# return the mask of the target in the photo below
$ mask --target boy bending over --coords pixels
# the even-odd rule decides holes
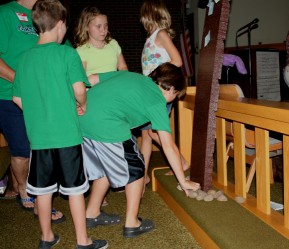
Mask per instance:
[[[99,223],[98,217],[103,216],[100,210],[102,201],[109,187],[117,188],[125,186],[125,190],[127,202],[125,226],[123,230],[123,237],[132,238],[144,233],[148,232],[154,228],[154,224],[151,220],[139,218],[138,213],[144,185],[144,163],[143,158],[139,151],[136,140],[131,133],[131,129],[142,125],[151,121],[153,129],[157,131],[165,154],[179,182],[187,195],[189,189],[198,190],[199,184],[186,180],[183,172],[180,153],[172,138],[169,119],[167,112],[166,104],[172,101],[178,96],[182,96],[185,92],[186,85],[181,69],[169,63],[164,63],[152,72],[148,77],[135,73],[123,71],[99,74],[99,82],[87,92],[88,102],[88,108],[86,113],[80,117],[81,128],[84,136],[84,162],[88,172],[89,180],[93,180],[92,190],[87,209],[87,224],[93,226]],[[108,216],[108,223],[112,218]]]

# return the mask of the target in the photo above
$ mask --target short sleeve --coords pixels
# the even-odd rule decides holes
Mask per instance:
[[[120,55],[122,52],[121,48],[117,41],[114,39],[113,38],[110,42],[111,45],[116,52],[117,55]]]
[[[164,103],[160,103],[150,107],[148,111],[149,119],[152,125],[152,129],[155,130],[167,131],[167,132],[171,133],[170,123],[169,116],[166,106]]]
[[[89,82],[82,64],[82,62],[79,55],[78,54],[74,49],[69,47],[70,56],[69,57],[69,68],[68,73],[69,71],[69,77],[71,84],[73,84],[77,82],[84,82],[86,86],[91,86],[91,84]]]

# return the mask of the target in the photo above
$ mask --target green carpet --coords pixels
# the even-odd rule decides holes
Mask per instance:
[[[124,239],[122,235],[122,228],[124,224],[124,219],[119,225],[106,227],[97,227],[88,231],[90,236],[94,238],[108,240],[111,249],[163,249],[167,248],[184,249],[199,249],[201,248],[195,240],[158,195],[158,194],[151,191],[151,187],[148,186],[141,204],[140,216],[152,219],[155,223],[156,229],[149,233],[133,239]],[[40,232],[38,222],[34,217],[33,213],[22,210],[15,200],[6,200],[0,199],[0,219],[1,223],[0,232],[0,249],[30,249],[37,248]],[[54,207],[60,210],[66,215],[67,219],[64,223],[57,225],[53,225],[54,232],[61,236],[61,242],[53,248],[66,249],[75,248],[76,243],[71,216],[69,212],[68,201],[60,197],[56,197],[54,201]],[[110,191],[108,198],[109,205],[103,209],[109,213],[117,213],[124,217],[125,215],[125,194]],[[155,154],[152,156],[152,165],[155,166],[163,165],[163,159]]]
[[[221,249],[256,249],[289,248],[289,241],[266,224],[250,213],[233,200],[230,199],[226,202],[220,202],[216,200],[209,202],[199,201],[195,199],[186,198],[183,193],[176,188],[177,182],[174,176],[164,176],[165,170],[159,170],[155,172],[158,180],[166,189],[170,194],[194,220],[198,224],[199,224],[216,243]]]

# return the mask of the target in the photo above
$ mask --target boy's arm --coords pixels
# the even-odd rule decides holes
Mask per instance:
[[[14,81],[15,71],[6,64],[3,60],[4,59],[0,59],[0,77],[12,83]]]
[[[73,87],[75,98],[77,102],[77,108],[80,108],[82,110],[83,114],[86,112],[86,106],[87,102],[86,101],[86,88],[83,82],[77,82],[73,84]]]
[[[99,83],[99,75],[97,74],[93,74],[89,76],[88,75],[89,84],[90,82],[91,86],[93,86],[98,83]]]
[[[12,99],[15,104],[21,109],[22,109],[22,99],[19,97],[13,96],[13,99]]]
[[[173,170],[181,186],[187,195],[188,195],[188,190],[190,189],[195,190],[199,189],[199,183],[195,183],[187,180],[186,181],[184,172],[182,168],[181,157],[180,153],[177,147],[174,142],[171,134],[165,131],[158,131],[158,133],[161,143],[163,149],[167,159]]]

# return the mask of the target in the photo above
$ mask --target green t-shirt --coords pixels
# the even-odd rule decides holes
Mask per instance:
[[[19,58],[22,53],[26,51],[32,47],[37,43],[38,37],[33,27],[32,23],[31,14],[31,10],[27,9],[20,5],[15,1],[0,6],[0,29],[1,33],[0,38],[0,58],[9,66],[14,70],[16,69]],[[6,80],[0,77],[0,99],[8,100],[12,100],[12,92],[13,84]]]
[[[126,71],[118,71],[102,74],[100,74],[100,82],[90,89],[87,94],[87,100],[88,102],[86,115],[80,116],[80,122],[83,136],[96,141],[105,142],[121,142],[131,138],[131,129],[137,127],[151,121],[152,129],[171,132],[169,118],[166,106],[166,101],[159,87],[148,77],[139,74]]]
[[[84,82],[89,84],[79,56],[75,50],[69,46],[56,44],[55,42],[38,45],[23,54],[19,61],[14,82],[14,90],[13,95],[22,98],[22,103],[25,123],[30,144],[32,149],[39,149],[60,148],[77,145],[82,143],[82,137],[76,107],[76,102],[72,85],[77,82]]]
[[[119,45],[116,40],[112,39],[111,41],[102,48],[101,49],[92,47],[89,43],[85,44],[77,48],[77,52],[78,52],[83,62],[86,62],[86,68],[87,76],[97,73],[102,73],[114,71],[117,71],[118,56],[121,54],[121,49]]]

